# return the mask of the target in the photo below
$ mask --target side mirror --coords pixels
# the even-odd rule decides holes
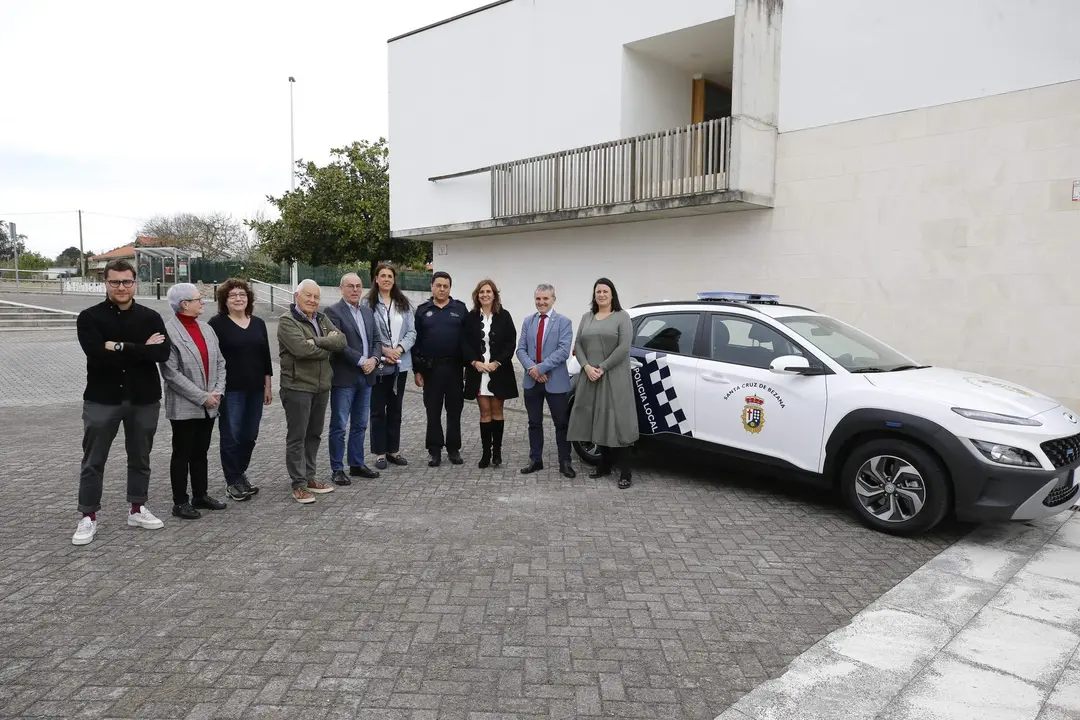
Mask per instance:
[[[573,378],[577,376],[581,371],[581,366],[579,362],[573,355],[569,359],[567,363],[568,374]]]
[[[809,360],[805,357],[796,355],[780,356],[773,360],[770,365],[770,371],[777,374],[794,375],[817,375],[822,374],[822,368],[811,366]]]

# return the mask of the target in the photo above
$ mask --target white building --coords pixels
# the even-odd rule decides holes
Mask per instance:
[[[1080,6],[1076,0],[909,0],[903,3],[837,0],[504,0],[389,41],[391,220],[393,236],[433,241],[436,268],[453,274],[456,296],[466,299],[476,281],[489,275],[502,286],[505,305],[519,317],[532,310],[531,291],[539,281],[556,284],[560,310],[576,319],[586,309],[594,279],[609,276],[626,304],[692,296],[699,290],[770,292],[852,322],[926,363],[959,367],[1020,381],[1080,407],[1080,340],[1069,330],[1080,321]]]

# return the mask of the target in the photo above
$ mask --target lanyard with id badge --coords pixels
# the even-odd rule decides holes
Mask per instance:
[[[377,320],[382,326],[386,337],[390,339],[391,347],[396,347],[392,333],[390,322],[390,306],[383,303],[380,299],[376,306],[376,314]],[[391,395],[397,396],[397,376],[400,372],[400,368],[398,363],[393,363],[393,371],[389,376],[381,376],[390,383],[390,391]]]

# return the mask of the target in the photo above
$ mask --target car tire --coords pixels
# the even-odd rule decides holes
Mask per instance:
[[[577,442],[571,442],[575,452],[584,463],[593,466],[598,466],[601,461],[600,449],[595,443]],[[572,393],[568,406],[568,414],[572,411],[573,405],[573,396]]]
[[[595,443],[573,442],[572,444],[576,453],[583,462],[592,466],[599,466],[601,459],[599,448]]]
[[[861,522],[873,529],[898,536],[910,536],[928,531],[943,520],[952,505],[952,486],[947,472],[937,457],[921,446],[899,439],[878,439],[860,445],[851,452],[841,469],[840,488],[844,498]]]

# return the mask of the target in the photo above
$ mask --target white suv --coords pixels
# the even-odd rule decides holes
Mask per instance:
[[[704,448],[794,471],[797,476],[839,489],[859,518],[872,528],[905,536],[930,529],[952,511],[962,521],[1031,520],[1068,510],[1080,491],[1080,427],[1077,416],[1050,398],[1014,384],[978,374],[921,365],[878,340],[838,320],[803,307],[781,304],[776,296],[720,292],[699,294],[697,301],[653,303],[630,308],[634,331],[631,354],[641,436]],[[595,447],[576,442],[576,452],[591,465],[600,460]],[[573,358],[569,367],[577,383],[580,366]]]

